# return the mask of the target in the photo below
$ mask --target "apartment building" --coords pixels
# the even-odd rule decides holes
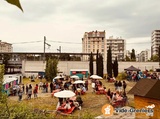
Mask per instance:
[[[103,54],[102,55],[105,62],[106,61],[106,57],[107,53],[106,46],[107,42],[105,37],[106,35],[105,30],[103,31],[97,31],[85,32],[83,37],[82,40],[82,53],[89,53],[93,52],[91,53],[96,53],[98,49],[99,53]],[[83,61],[89,60],[89,56],[83,56]],[[96,57],[93,58],[96,59]]]
[[[107,39],[107,51],[110,45],[112,53],[112,61],[114,61],[117,56],[117,58],[118,61],[122,61],[125,60],[126,50],[126,44],[125,40],[120,37],[116,38],[112,38],[114,37],[113,36],[109,37],[109,39]]]
[[[160,44],[160,30],[155,30],[152,32],[151,39],[151,56],[154,55],[158,54],[159,51],[158,48]]]
[[[13,52],[13,49],[12,44],[6,42],[2,42],[0,39],[0,52]]]
[[[151,56],[151,51],[148,49],[144,50],[146,51],[141,51],[141,53],[139,55],[139,60],[137,61],[144,62],[148,62],[146,61],[150,60]]]

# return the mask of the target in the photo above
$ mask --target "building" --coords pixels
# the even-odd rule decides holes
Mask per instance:
[[[154,55],[158,54],[158,50],[159,52],[158,48],[160,44],[160,30],[155,30],[152,32],[151,41],[151,56]]]
[[[113,35],[111,38],[110,36],[108,40],[107,38],[107,51],[109,49],[109,45],[111,47],[112,55],[112,61],[114,61],[117,56],[117,58],[118,61],[123,61],[125,58],[126,52],[125,54],[126,49],[126,45],[125,40],[120,37],[121,38],[113,38]]]
[[[101,53],[104,59],[105,62],[106,60],[107,51],[106,48],[106,40],[105,35],[106,37],[105,31],[94,31],[90,32],[85,32],[83,37],[82,40],[82,53],[89,53],[93,52],[91,53],[96,53],[98,49],[99,53]],[[83,61],[89,60],[89,56],[83,56]],[[93,58],[96,59],[96,57]]]
[[[145,118],[156,119],[160,118],[160,93],[158,92],[160,85],[160,80],[148,79],[141,79],[141,80],[137,82],[135,86],[127,93],[132,94],[134,94],[135,109],[140,110],[146,110],[153,109],[153,112],[151,111],[148,112],[147,110],[146,112],[134,113],[136,114],[136,118],[143,118],[143,119]]]
[[[2,42],[0,39],[0,52],[13,52],[12,44],[6,42]]]
[[[150,60],[151,56],[151,53],[149,49],[144,50],[146,51],[141,51],[140,55],[139,53],[139,57],[138,61],[142,62],[146,62]]]

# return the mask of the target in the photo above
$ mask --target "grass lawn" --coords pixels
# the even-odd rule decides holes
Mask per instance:
[[[106,96],[102,94],[98,95],[92,92],[91,83],[89,86],[89,89],[86,94],[81,96],[83,100],[83,103],[82,110],[78,110],[76,109],[71,116],[65,116],[66,119],[67,118],[86,118],[86,119],[95,117],[101,115],[102,115],[101,109],[104,104],[109,103],[109,102],[106,97]],[[39,91],[39,97],[36,99],[32,98],[31,100],[25,100],[25,98],[22,102],[21,100],[21,104],[28,106],[34,110],[34,109],[43,110],[55,110],[57,105],[58,99],[54,97],[53,96],[52,98],[50,93],[41,93],[41,91]],[[104,85],[105,85],[107,89],[110,88],[112,92],[113,90],[114,92],[114,83],[109,83],[103,80],[101,80],[103,84]],[[30,80],[28,79],[24,79],[23,82],[26,86],[27,82],[28,84],[32,84],[34,86],[35,84],[39,84],[39,79],[36,79],[35,82],[30,82]],[[130,82],[126,81],[127,85],[126,93],[127,92],[135,85],[135,82]],[[133,106],[134,107],[133,95],[131,95],[127,94],[127,95],[129,98],[129,106]],[[63,116],[59,114],[55,115],[57,114],[53,112],[49,116],[53,118],[64,118],[64,116]],[[18,97],[9,97],[9,102],[20,103],[17,101]],[[42,82],[45,82],[45,80],[42,80]],[[22,96],[25,97],[25,95]]]

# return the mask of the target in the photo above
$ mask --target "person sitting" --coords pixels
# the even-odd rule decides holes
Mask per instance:
[[[82,105],[83,102],[82,99],[80,95],[80,94],[79,92],[76,98],[76,101],[80,104],[78,105]]]
[[[68,100],[67,100],[65,105],[64,108],[65,109],[71,109],[71,106]]]
[[[83,95],[86,91],[86,89],[84,85],[82,88],[82,93]]]
[[[117,97],[115,92],[112,97],[112,104],[117,101]]]

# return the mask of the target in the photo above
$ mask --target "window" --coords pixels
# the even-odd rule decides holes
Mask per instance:
[[[100,50],[103,52],[104,52],[104,49]]]
[[[95,32],[94,33],[93,31],[92,36],[95,37]]]
[[[97,33],[97,37],[99,37],[100,33],[98,31]]]

